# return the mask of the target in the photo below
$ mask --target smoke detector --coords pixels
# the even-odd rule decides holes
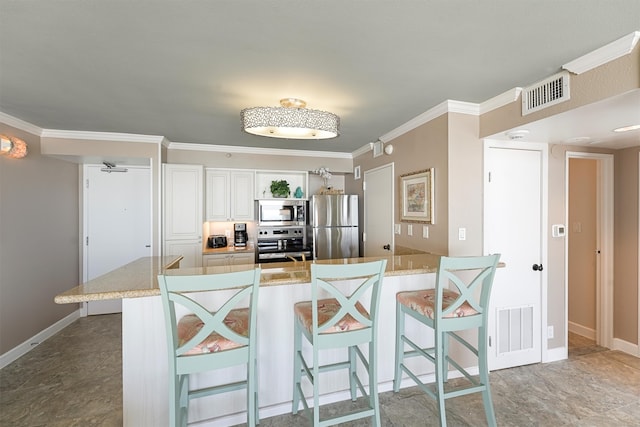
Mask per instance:
[[[514,131],[509,131],[504,134],[510,139],[513,140],[518,140],[522,139],[529,134],[529,130],[512,130]]]

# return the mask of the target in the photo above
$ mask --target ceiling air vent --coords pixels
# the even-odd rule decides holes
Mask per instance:
[[[527,88],[524,88],[522,92],[522,114],[523,116],[570,99],[569,82],[569,73],[563,72],[546,79]]]

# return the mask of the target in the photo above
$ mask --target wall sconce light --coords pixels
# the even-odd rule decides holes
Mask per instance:
[[[24,158],[27,154],[27,144],[22,140],[18,138],[12,137],[8,137],[4,135],[0,135],[0,154],[4,155],[11,158],[17,158],[15,159]]]
[[[384,149],[384,151],[387,155],[391,155],[393,153],[394,149],[393,145],[391,144],[387,144]]]

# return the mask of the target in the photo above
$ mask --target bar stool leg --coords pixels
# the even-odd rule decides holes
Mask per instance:
[[[293,388],[292,413],[297,415],[299,408],[300,398],[301,398],[299,390],[301,382],[301,361],[298,353],[301,352],[302,340],[302,334],[299,328],[298,320],[294,317],[294,346],[293,381],[294,381]]]
[[[446,419],[444,381],[445,376],[444,369],[445,361],[444,350],[445,346],[444,342],[446,339],[446,332],[444,332],[435,334],[435,347],[436,369],[437,397],[441,427],[447,427]]]
[[[405,330],[405,317],[404,312],[400,303],[396,302],[396,328],[395,351],[395,368],[393,386],[394,393],[399,391],[402,375],[401,365],[404,363],[404,351],[402,338]]]

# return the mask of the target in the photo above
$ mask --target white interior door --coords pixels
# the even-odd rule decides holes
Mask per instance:
[[[489,333],[491,338],[489,363],[492,370],[540,362],[542,354],[542,341],[541,336],[543,283],[547,272],[533,265],[544,267],[543,237],[545,226],[543,214],[544,200],[543,148],[519,149],[508,148],[502,144],[485,142],[485,226],[485,253],[499,253],[506,267],[498,269],[495,278],[490,307]]]
[[[364,172],[364,256],[387,256],[393,254],[394,242],[393,226],[394,222],[394,165],[391,163],[386,165]]]
[[[102,166],[86,165],[84,169],[84,248],[84,270],[83,281],[87,281],[120,267],[141,257],[151,256],[151,176],[149,167],[128,167],[128,172],[101,172]],[[87,315],[121,312],[121,300],[110,300],[87,303]]]

